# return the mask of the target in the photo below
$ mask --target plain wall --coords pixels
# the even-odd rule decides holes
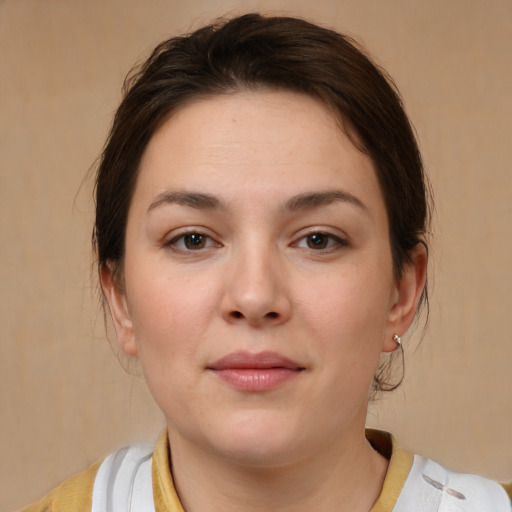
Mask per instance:
[[[61,481],[125,442],[156,437],[164,424],[141,379],[124,372],[104,334],[90,249],[92,218],[91,183],[83,179],[102,147],[125,73],[163,38],[195,28],[221,14],[257,10],[285,12],[304,16],[356,36],[394,77],[416,128],[435,192],[437,206],[432,244],[431,311],[429,326],[420,345],[421,327],[403,339],[406,346],[406,380],[400,389],[371,408],[369,424],[392,430],[405,446],[458,469],[478,472],[500,479],[512,480],[512,340],[512,99],[512,2],[508,0],[320,0],[291,1],[107,0],[0,0],[0,451],[0,509],[9,510],[31,502]]]

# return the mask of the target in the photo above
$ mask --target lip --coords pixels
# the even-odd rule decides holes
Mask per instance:
[[[298,363],[286,357],[274,352],[268,352],[252,353],[244,351],[238,351],[227,355],[207,366],[207,370],[212,372],[227,384],[239,390],[247,392],[260,392],[273,390],[300,375],[305,368]]]

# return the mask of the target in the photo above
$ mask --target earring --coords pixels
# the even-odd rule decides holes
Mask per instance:
[[[401,339],[396,333],[393,337],[393,339],[399,348],[400,346],[401,348],[402,342],[401,344]]]

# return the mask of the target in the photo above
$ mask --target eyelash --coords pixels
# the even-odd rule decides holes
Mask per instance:
[[[217,242],[210,236],[197,230],[194,230],[182,233],[174,237],[170,240],[165,243],[165,247],[169,247],[179,252],[187,253],[196,252],[213,247],[220,247],[221,244]],[[198,237],[198,243],[200,238],[206,245],[199,246],[194,248],[190,248],[185,245],[187,242],[187,238],[192,241],[193,237]]]
[[[312,232],[308,233],[300,238],[292,245],[299,248],[313,251],[318,252],[324,251],[325,252],[334,251],[342,247],[346,247],[348,243],[345,239],[327,232],[317,231]],[[310,246],[308,242],[312,241],[315,243],[313,239],[315,237],[320,237],[326,241],[327,246],[320,247],[321,243],[316,247]],[[301,246],[301,242],[305,241],[306,246]]]
[[[291,244],[292,247],[319,252],[329,252],[347,246],[348,242],[344,239],[330,233],[319,231],[314,231],[302,236],[295,242]],[[213,247],[220,247],[221,245],[208,235],[199,231],[194,230],[182,233],[174,237],[163,245],[170,247],[178,252],[189,253],[196,252]],[[192,242],[196,247],[187,247],[187,242]],[[195,236],[198,239],[194,240]]]

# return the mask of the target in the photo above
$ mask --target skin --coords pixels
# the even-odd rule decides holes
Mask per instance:
[[[128,216],[123,287],[117,285],[108,266],[101,271],[102,286],[109,304],[119,342],[124,353],[139,358],[150,390],[166,418],[172,451],[173,478],[187,512],[223,510],[262,510],[368,511],[378,497],[388,463],[365,441],[364,430],[369,389],[381,354],[397,349],[392,335],[405,333],[413,319],[425,279],[426,253],[419,245],[398,283],[393,275],[387,212],[371,160],[354,146],[327,109],[313,98],[289,92],[251,91],[199,99],[175,112],[152,137],[146,150]],[[209,368],[221,358],[240,350],[254,355],[268,350],[295,361],[302,369],[273,389],[262,391],[245,391],[228,384]]]

